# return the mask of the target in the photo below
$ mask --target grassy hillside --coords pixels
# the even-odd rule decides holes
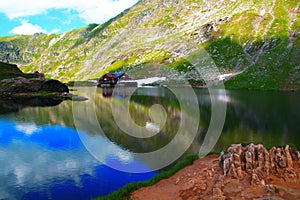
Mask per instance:
[[[190,56],[198,52],[203,48],[207,51],[222,74],[231,73],[235,75],[225,84],[231,88],[280,89],[289,88],[299,88],[300,82],[300,65],[298,57],[300,53],[299,35],[300,31],[299,17],[300,7],[298,0],[236,1],[225,0],[222,2],[215,0],[208,1],[198,0],[179,1],[175,0],[142,0],[132,7],[104,24],[91,24],[84,28],[59,35],[36,34],[32,36],[17,36],[0,38],[0,60],[20,64],[25,72],[30,72],[37,70],[44,72],[46,76],[64,81],[84,80],[98,78],[108,71],[136,69],[142,68],[144,64],[162,65],[182,71],[188,79],[196,79],[196,83],[201,79],[190,62]],[[215,75],[211,75],[211,79],[217,79]]]
[[[38,77],[32,74],[25,74],[16,66],[18,65],[14,65],[0,62],[0,81],[4,79],[14,78],[19,76],[27,78],[29,78]]]

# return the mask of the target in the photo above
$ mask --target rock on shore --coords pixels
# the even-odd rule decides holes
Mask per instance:
[[[68,86],[63,83],[62,83],[57,80],[53,80],[36,78],[29,78],[29,79],[19,76],[19,77],[1,80],[0,83],[0,94],[9,96],[13,94],[20,93],[41,92],[41,91],[54,92],[64,92],[68,93],[70,91],[69,90]]]
[[[222,200],[229,199],[255,199],[259,200],[264,199],[299,199],[300,195],[300,153],[292,149],[288,146],[278,148],[274,147],[269,150],[260,144],[256,145],[252,144],[243,147],[241,144],[235,144],[228,148],[227,152],[220,155],[212,155],[201,158],[195,161],[194,164],[183,169],[170,178],[162,180],[153,186],[142,188],[132,193],[131,198],[135,200],[144,199],[168,199],[172,200],[191,199],[206,199]]]
[[[230,187],[226,186],[231,179],[234,183],[236,179],[246,184],[254,190],[252,195],[264,191],[270,195],[282,196],[290,198],[299,197],[300,193],[300,183],[299,179],[300,173],[300,152],[293,150],[288,144],[284,147],[274,147],[268,150],[261,144],[255,145],[250,143],[247,147],[240,144],[235,144],[228,148],[226,154],[222,152],[220,158],[220,165],[222,169],[222,173],[221,177],[215,186],[215,188],[221,189],[213,193],[216,199],[227,199],[224,197],[228,196],[229,192],[240,192],[242,195],[238,197],[246,197],[247,193],[240,191],[243,184],[237,185],[233,184],[231,185],[237,187]],[[251,194],[247,195],[251,197]]]
[[[290,178],[296,178],[297,176],[294,167],[299,164],[300,160],[300,153],[293,151],[289,145],[279,148],[274,147],[268,151],[263,145],[259,144],[257,145],[251,144],[245,147],[240,144],[236,144],[228,148],[228,154],[221,153],[221,164],[223,167],[223,174],[226,176],[231,176],[237,178],[243,178],[247,174],[251,175],[251,184],[256,184],[265,183],[265,181],[270,179],[270,175],[274,175],[285,179]]]
[[[19,69],[17,65],[0,62],[0,98],[15,97],[17,98],[22,97],[22,98],[29,97],[43,97],[43,95],[47,93],[47,96],[51,96],[50,93],[56,93],[51,95],[54,97],[67,96],[69,92],[69,89],[67,85],[57,80],[45,79],[44,74],[38,72],[25,74]],[[63,93],[63,95],[57,94],[59,93]],[[45,91],[46,93],[41,93]]]

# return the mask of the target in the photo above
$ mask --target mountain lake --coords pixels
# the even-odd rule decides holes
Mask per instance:
[[[0,117],[0,199],[89,199],[106,195],[119,189],[129,183],[152,179],[161,169],[165,169],[188,154],[197,154],[205,142],[209,143],[206,150],[218,152],[225,150],[233,143],[261,143],[268,147],[292,144],[300,150],[300,92],[294,92],[237,90],[203,89],[194,89],[194,96],[185,95],[185,88],[177,88],[175,92],[165,87],[117,88],[75,87],[71,93],[86,97],[88,101],[64,101],[41,99],[19,99],[1,100]],[[172,149],[155,157],[147,157],[147,152],[155,152],[172,144]],[[221,129],[220,134],[212,129],[211,137],[206,137],[210,126]],[[146,135],[137,136],[128,134],[137,130],[145,131]],[[184,134],[180,139],[176,139],[176,134]],[[223,105],[221,109],[218,104]]]

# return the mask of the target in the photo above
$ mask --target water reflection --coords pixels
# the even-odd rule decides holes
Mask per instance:
[[[115,87],[109,87],[97,88],[97,93],[102,93],[102,96],[105,98],[122,98],[122,99],[130,97],[133,95],[134,96],[142,96],[140,95],[147,96],[166,97],[166,91],[169,91],[168,95],[169,94],[171,94],[169,90],[167,88],[163,88],[147,86],[141,88],[131,87],[117,86]]]
[[[298,123],[300,119],[300,107],[299,103],[300,97],[299,93],[272,92],[250,91],[227,91],[227,95],[222,94],[217,90],[211,92],[211,95],[207,90],[199,89],[195,89],[198,98],[200,113],[200,117],[198,135],[191,149],[190,153],[194,152],[202,143],[211,119],[211,99],[227,102],[227,108],[226,119],[221,136],[214,150],[220,150],[226,147],[232,143],[245,142],[265,143],[267,145],[281,145],[285,143],[294,143],[300,148],[300,139],[298,135],[299,129]],[[85,102],[75,102],[78,106],[87,109],[83,113],[84,118],[82,123],[86,124],[84,132],[90,135],[97,135],[101,134],[94,128],[100,125],[106,137],[117,144],[131,151],[140,152],[145,152],[160,148],[169,142],[174,136],[180,122],[182,113],[179,106],[178,99],[167,90],[160,88],[138,88],[130,98],[130,113],[136,124],[146,127],[148,122],[152,122],[148,112],[152,105],[157,104],[163,105],[168,114],[166,124],[161,130],[161,134],[156,135],[157,137],[146,140],[140,140],[123,133],[114,122],[111,109],[111,104],[117,105],[132,92],[122,88],[114,92],[111,98],[104,98],[102,88],[94,88],[78,88],[77,94],[81,96],[89,97],[89,100]],[[12,113],[5,116],[9,118],[16,118],[23,122],[33,122],[40,125],[47,124],[57,124],[70,127],[75,128],[72,110],[72,102],[64,101],[59,106],[51,107],[40,107],[32,108],[28,107],[22,110],[18,114]],[[191,109],[182,112],[186,116],[186,120],[193,118]],[[185,93],[183,88],[181,98],[188,102],[189,97]],[[98,121],[94,124],[92,123],[96,115]],[[93,112],[95,116],[88,114]]]
[[[112,143],[116,143],[123,148],[129,150],[138,159],[149,165],[151,170],[161,169],[156,166],[166,161],[165,167],[173,162],[166,162],[170,159],[176,160],[181,156],[194,140],[195,135],[191,134],[193,129],[196,134],[199,121],[193,109],[187,105],[193,101],[187,98],[181,105],[172,92],[165,88],[141,88],[137,89],[131,88],[122,88],[113,92],[113,98],[105,98],[101,95],[103,91],[98,88],[93,93],[89,100],[83,104],[74,102],[72,111],[76,111],[76,127],[95,137],[107,137]],[[175,147],[167,153],[161,153],[158,160],[154,153],[170,144]],[[101,155],[99,156],[99,152],[92,147],[88,150],[97,158],[102,161]],[[133,172],[145,172],[132,167],[123,170]],[[80,92],[82,96],[87,96],[89,91],[82,89]],[[120,166],[113,165],[112,168],[120,169]],[[121,93],[123,98],[119,98]],[[115,94],[118,98],[114,98]]]
[[[34,107],[32,102],[1,101],[0,130],[0,199],[64,199],[68,198],[77,199],[87,199],[109,193],[129,182],[151,178],[155,173],[137,174],[119,172],[102,164],[117,165],[125,170],[129,168],[136,170],[140,168],[147,170],[152,170],[152,160],[137,159],[133,152],[141,153],[155,151],[169,144],[174,138],[179,129],[181,123],[192,122],[195,118],[193,110],[181,108],[179,101],[184,101],[187,105],[193,103],[190,99],[184,88],[179,88],[182,95],[178,98],[171,91],[164,88],[140,88],[134,91],[123,88],[113,90],[89,87],[91,88],[79,88],[75,93],[89,98],[89,100],[82,102],[65,101],[61,102],[43,102]],[[226,120],[222,133],[214,150],[218,151],[223,150],[233,143],[262,143],[268,146],[292,143],[300,149],[299,123],[300,119],[300,93],[246,91],[228,91],[226,96],[219,90],[208,91],[201,89],[195,89],[199,104],[200,116],[198,133],[193,143],[186,153],[198,153],[201,146],[211,120],[211,101],[218,101],[227,102]],[[130,101],[127,105],[130,109],[130,116],[135,123],[157,133],[155,136],[141,139],[124,133],[115,121],[112,111],[112,105],[119,111],[128,97]],[[84,128],[77,133],[73,115],[74,105],[82,115],[81,122]],[[94,145],[97,156],[104,163],[100,163],[86,150],[79,137],[90,145]],[[189,129],[185,129],[182,139],[175,142],[179,149],[190,140]],[[161,105],[165,113],[151,112],[153,105]],[[160,119],[167,118],[163,126],[155,120],[155,114],[161,114]],[[156,161],[167,159],[168,154],[163,154],[158,158],[151,158]],[[99,126],[103,128],[101,132],[97,131]],[[121,117],[127,117],[120,112]],[[161,107],[153,110],[160,111]]]
[[[268,146],[289,144],[293,144],[300,149],[300,136],[299,134],[300,128],[298,124],[300,120],[300,94],[298,93],[281,92],[271,91],[267,92],[257,91],[229,91],[229,96],[232,100],[228,103],[226,119],[223,131],[216,149],[220,149],[227,145],[227,147],[231,143],[247,143],[251,142],[258,143],[262,143]]]
[[[112,97],[113,92],[115,88],[111,87],[105,87],[102,89],[102,93],[103,97],[108,98]]]
[[[0,199],[63,199],[67,198],[78,199],[88,199],[109,193],[121,187],[125,184],[134,181],[143,180],[152,177],[155,173],[139,174],[133,174],[125,173],[114,170],[99,162],[90,155],[82,144],[79,138],[76,130],[60,126],[39,126],[33,123],[17,123],[1,119],[0,122],[0,178],[1,182],[0,189]],[[131,164],[140,168],[148,166],[130,157],[130,152],[125,151],[116,145],[110,146],[104,138],[100,143],[102,149],[108,149],[102,156],[109,162],[121,161],[124,165]]]
[[[227,103],[226,119],[222,133],[217,143],[214,148],[215,152],[223,150],[233,143],[261,143],[267,146],[275,146],[287,144],[293,144],[300,149],[300,136],[299,134],[300,128],[298,124],[300,120],[300,94],[295,92],[294,93],[273,91],[248,91],[238,90],[226,91],[228,95],[224,95],[224,91],[220,90],[214,90],[210,91],[202,89],[195,89],[198,98],[200,114],[199,128],[197,138],[187,153],[197,153],[202,144],[211,120],[211,101],[221,101]],[[140,88],[130,97],[131,103],[131,116],[137,124],[145,126],[149,120],[148,113],[149,107],[155,104],[163,105],[168,115],[165,128],[154,138],[147,140],[139,140],[121,132],[114,123],[109,121],[112,117],[109,110],[109,102],[101,100],[101,96],[97,96],[97,102],[101,102],[100,109],[105,112],[97,113],[100,122],[106,129],[104,130],[107,136],[113,141],[133,151],[147,152],[156,149],[160,148],[172,140],[178,129],[178,125],[181,119],[181,114],[186,115],[185,121],[193,118],[191,110],[181,111],[178,103],[178,99],[167,90],[163,88]],[[188,95],[182,95],[180,100],[189,101]],[[184,88],[181,93],[185,93]],[[108,116],[103,114],[108,112]]]
[[[62,101],[62,100],[53,99],[49,98],[12,98],[6,99],[0,98],[0,115],[3,114],[13,112],[17,112],[22,109],[28,107],[40,107],[51,106],[55,106],[59,105]]]

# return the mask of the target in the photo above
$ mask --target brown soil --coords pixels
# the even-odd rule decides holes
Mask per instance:
[[[231,176],[224,176],[223,169],[220,165],[220,156],[216,155],[211,155],[195,161],[193,165],[186,167],[170,178],[162,180],[153,186],[142,188],[132,193],[131,197],[134,200],[172,200],[181,199],[185,200],[188,199],[192,200],[201,199],[259,199],[300,199],[300,168],[298,164],[294,166],[296,177],[292,178],[283,178],[279,176],[271,174],[269,175],[267,180],[262,180],[261,184],[253,184],[251,174],[246,174],[241,178],[235,178]]]

